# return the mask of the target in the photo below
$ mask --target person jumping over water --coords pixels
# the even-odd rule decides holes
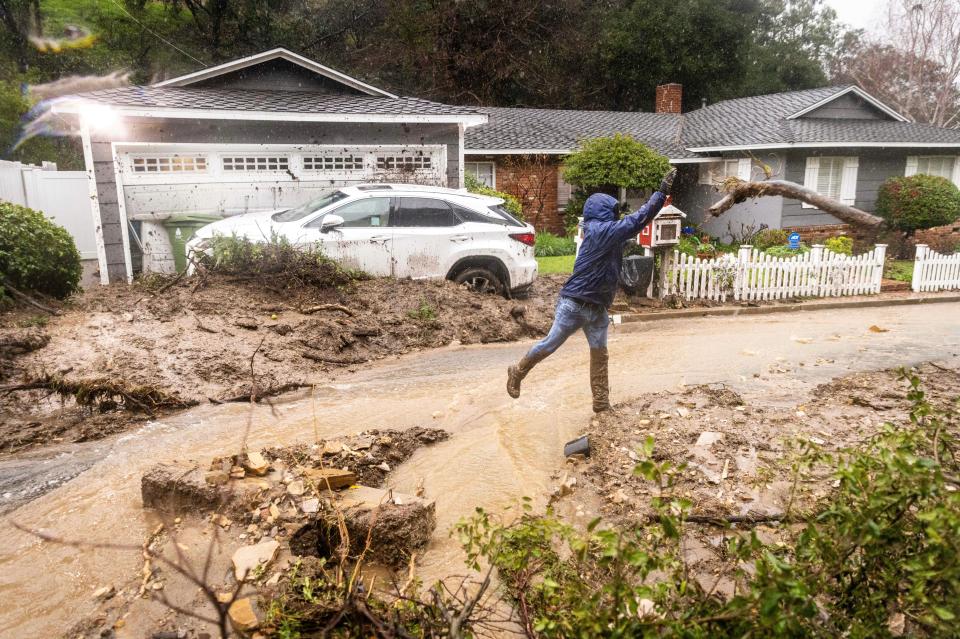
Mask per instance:
[[[623,246],[631,238],[635,236],[659,213],[671,191],[677,169],[671,169],[664,177],[659,188],[639,210],[616,221],[618,201],[609,195],[600,193],[592,195],[586,200],[583,210],[583,240],[574,265],[573,273],[561,289],[556,307],[554,322],[547,336],[531,348],[517,364],[508,368],[507,391],[512,398],[519,398],[521,382],[535,365],[557,350],[578,328],[584,331],[590,350],[590,378],[594,412],[610,411],[608,373],[607,332],[609,321],[608,309],[613,302],[620,278]]]

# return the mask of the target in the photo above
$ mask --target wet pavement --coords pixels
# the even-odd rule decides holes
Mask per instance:
[[[588,427],[590,415],[586,344],[577,337],[533,371],[525,383],[523,400],[513,401],[504,393],[505,370],[531,343],[439,349],[387,361],[316,387],[315,392],[292,395],[274,406],[205,405],[110,439],[0,459],[0,507],[12,508],[0,523],[0,592],[7,603],[0,611],[0,636],[56,636],[93,607],[92,593],[101,585],[125,583],[140,566],[138,550],[89,552],[42,541],[13,527],[12,523],[71,539],[140,546],[150,525],[140,506],[139,480],[143,470],[159,460],[202,459],[238,451],[247,437],[250,447],[307,442],[371,428],[403,428],[419,424],[444,428],[454,434],[448,441],[420,450],[388,478],[388,484],[411,494],[422,478],[427,496],[436,500],[438,524],[434,539],[420,564],[419,576],[425,581],[463,570],[457,543],[447,535],[451,525],[478,506],[496,509],[528,494],[542,504],[551,485],[550,475],[563,464],[562,445]],[[673,389],[682,384],[725,382],[746,397],[787,404],[803,400],[816,385],[849,372],[912,364],[927,360],[950,361],[960,355],[960,303],[929,306],[874,308],[740,318],[688,319],[618,327],[610,340],[612,399],[616,402],[646,392]],[[791,369],[788,374],[768,375],[772,365]],[[870,332],[871,324],[889,332]]]

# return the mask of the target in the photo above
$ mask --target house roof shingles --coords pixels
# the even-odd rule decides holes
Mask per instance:
[[[573,150],[582,139],[619,133],[629,135],[641,140],[659,152],[674,158],[696,156],[684,150],[680,142],[680,128],[682,117],[676,114],[632,112],[596,111],[485,107],[478,110],[488,115],[488,124],[468,128],[465,133],[465,149],[470,150],[500,150],[515,149],[538,150]]]
[[[479,111],[472,107],[449,105],[411,97],[392,98],[366,95],[322,94],[314,92],[182,87],[131,86],[84,93],[74,96],[80,100],[120,107],[178,109],[201,109],[268,112],[273,113],[411,115],[477,115]]]
[[[687,150],[692,148],[747,147],[755,145],[852,144],[947,144],[960,146],[960,130],[946,129],[929,125],[883,119],[832,119],[811,117],[787,118],[847,90],[849,86],[835,86],[726,100],[682,115],[655,113],[598,111],[573,111],[513,108],[481,108],[489,117],[488,124],[466,129],[465,147],[468,151],[479,150],[505,151],[526,149],[573,150],[580,139],[617,133],[629,134],[673,159],[694,158],[700,154]]]

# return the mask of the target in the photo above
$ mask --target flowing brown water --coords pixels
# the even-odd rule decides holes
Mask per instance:
[[[438,528],[419,570],[424,581],[464,570],[459,548],[448,535],[451,525],[480,505],[494,510],[528,494],[543,504],[554,472],[563,467],[562,444],[588,428],[590,415],[586,346],[578,336],[534,371],[524,385],[524,399],[514,402],[504,392],[505,366],[518,358],[530,344],[450,348],[411,355],[378,364],[317,387],[313,397],[297,395],[274,407],[237,405],[199,407],[110,440],[60,449],[55,455],[0,462],[0,470],[33,465],[69,465],[85,459],[98,460],[80,476],[7,515],[0,525],[0,593],[5,604],[0,610],[0,633],[3,637],[56,636],[92,608],[92,592],[102,584],[123,584],[140,567],[138,552],[106,551],[85,552],[45,542],[12,527],[12,522],[70,539],[139,545],[149,531],[138,493],[141,472],[156,461],[207,458],[240,448],[249,421],[249,444],[254,447],[305,442],[371,428],[403,428],[418,424],[444,427],[454,435],[447,441],[421,450],[389,477],[388,483],[403,492],[412,492],[422,477],[429,497],[437,501]],[[937,305],[676,321],[634,325],[613,332],[610,345],[613,401],[686,383],[726,382],[749,397],[762,396],[765,401],[797,401],[816,384],[847,372],[956,357],[960,349],[960,304]],[[789,376],[753,378],[778,361],[805,363]],[[885,334],[867,331],[873,323],[891,330]]]

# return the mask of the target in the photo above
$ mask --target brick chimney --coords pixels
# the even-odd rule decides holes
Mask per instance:
[[[682,85],[677,83],[670,83],[656,86],[656,94],[655,111],[658,113],[681,113],[682,91]]]

